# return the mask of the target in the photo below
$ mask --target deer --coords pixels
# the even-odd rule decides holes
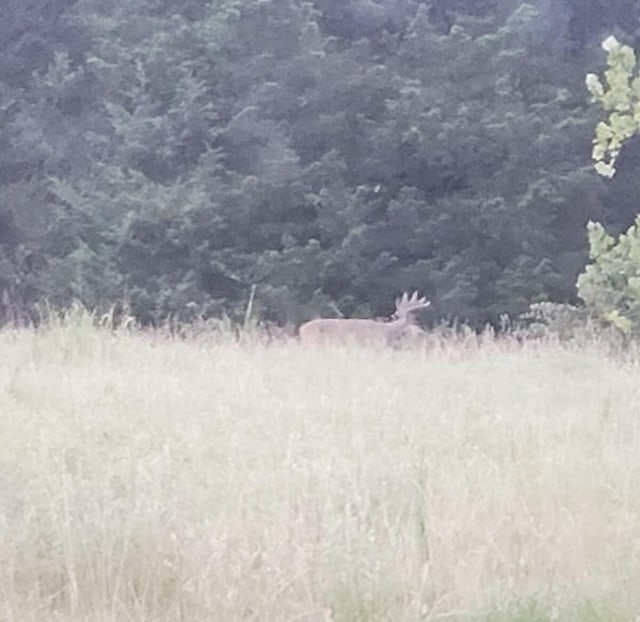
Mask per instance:
[[[430,303],[425,297],[419,298],[417,290],[410,298],[406,292],[395,301],[396,309],[392,320],[387,322],[371,319],[332,319],[328,318],[311,320],[301,325],[299,331],[300,342],[305,345],[332,344],[339,344],[353,342],[362,345],[393,345],[397,343],[403,338],[419,329],[413,325],[413,312],[429,307]]]

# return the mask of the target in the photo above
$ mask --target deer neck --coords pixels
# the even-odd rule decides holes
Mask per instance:
[[[403,314],[396,319],[386,324],[388,335],[391,339],[401,336],[402,334],[411,323],[409,316],[407,314]]]

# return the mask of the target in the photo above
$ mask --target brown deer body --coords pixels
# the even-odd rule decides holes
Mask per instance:
[[[430,303],[423,298],[418,298],[418,293],[414,292],[410,299],[406,292],[396,302],[395,319],[388,322],[384,322],[371,319],[318,319],[307,322],[300,327],[299,334],[301,342],[306,345],[311,344],[340,344],[353,343],[369,345],[392,345],[398,342],[412,331],[413,321],[412,313],[416,311],[428,307]]]

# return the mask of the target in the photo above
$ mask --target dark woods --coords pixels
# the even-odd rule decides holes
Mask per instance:
[[[621,159],[620,174],[611,182],[602,181],[591,168],[590,151],[597,114],[589,105],[583,77],[605,64],[599,42],[610,33],[633,45],[640,22],[638,3],[627,0],[514,0],[454,1],[298,0],[136,1],[4,0],[0,34],[0,322],[33,315],[37,302],[63,308],[76,301],[96,311],[123,304],[141,323],[155,323],[169,317],[187,321],[224,314],[241,319],[255,284],[254,312],[269,322],[296,324],[319,315],[385,315],[397,294],[417,288],[432,299],[431,318],[458,318],[476,325],[525,311],[531,302],[573,302],[576,278],[587,260],[586,222],[592,218],[619,232],[634,220],[640,176]]]

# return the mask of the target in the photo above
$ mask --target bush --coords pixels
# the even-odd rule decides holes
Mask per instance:
[[[640,215],[632,226],[617,239],[607,234],[601,224],[590,222],[588,228],[591,263],[579,277],[577,282],[578,294],[585,304],[590,316],[607,326],[615,328],[626,337],[640,337]]]

